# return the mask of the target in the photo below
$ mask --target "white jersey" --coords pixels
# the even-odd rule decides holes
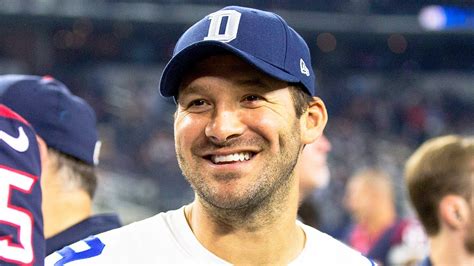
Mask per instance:
[[[105,265],[126,264],[130,265],[143,264],[187,264],[191,265],[202,264],[210,265],[214,264],[231,265],[207,250],[198,240],[193,233],[186,220],[184,213],[184,207],[179,209],[158,214],[150,218],[82,240],[48,256],[45,261],[45,265],[91,265],[96,264]],[[304,249],[290,265],[304,265],[308,264],[319,265],[374,265],[372,261],[326,234],[304,224],[297,222],[303,229],[306,235],[306,243]]]

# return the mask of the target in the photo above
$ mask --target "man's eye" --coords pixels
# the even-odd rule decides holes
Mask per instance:
[[[244,101],[249,101],[251,102],[255,101],[262,100],[262,97],[261,97],[257,95],[248,95],[244,97]]]
[[[194,100],[189,103],[189,107],[196,106],[202,106],[206,104],[205,100],[201,99],[196,99],[198,100]]]

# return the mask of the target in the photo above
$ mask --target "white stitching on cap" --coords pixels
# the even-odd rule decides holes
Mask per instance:
[[[101,141],[97,141],[94,148],[93,159],[93,161],[94,165],[98,165],[99,163],[99,158],[101,146],[102,145]]]

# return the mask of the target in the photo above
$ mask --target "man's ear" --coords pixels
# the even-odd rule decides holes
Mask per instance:
[[[326,125],[328,117],[326,108],[324,102],[318,97],[313,97],[313,100],[309,104],[308,108],[302,115],[300,120],[301,126],[301,135],[303,144],[307,144],[311,143],[321,136]]]
[[[466,200],[460,196],[456,195],[448,195],[443,197],[439,205],[439,214],[442,221],[445,224],[452,230],[459,230],[465,227],[465,225],[469,223],[469,208],[468,204]]]

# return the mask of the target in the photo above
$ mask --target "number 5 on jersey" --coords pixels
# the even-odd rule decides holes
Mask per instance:
[[[32,263],[34,256],[32,243],[33,223],[33,218],[30,212],[24,209],[11,205],[10,201],[12,190],[19,190],[20,192],[30,194],[34,183],[37,181],[34,177],[18,173],[4,168],[0,168],[0,224],[5,224],[17,229],[18,243],[13,243],[11,235],[0,235],[0,259],[14,263],[27,264]]]

